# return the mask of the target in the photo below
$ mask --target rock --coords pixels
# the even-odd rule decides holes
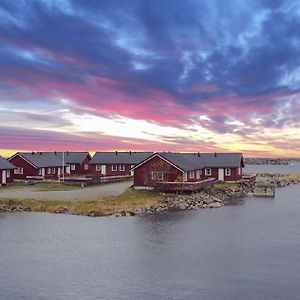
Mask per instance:
[[[218,208],[222,206],[221,203],[217,202],[213,202],[215,203],[210,203],[208,206],[208,208]]]

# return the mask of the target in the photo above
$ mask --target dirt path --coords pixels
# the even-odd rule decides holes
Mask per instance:
[[[64,201],[71,200],[88,201],[97,199],[109,196],[116,196],[122,194],[126,189],[132,185],[133,181],[126,181],[124,182],[106,184],[76,189],[67,191],[40,191],[33,186],[24,187],[13,188],[0,190],[0,198],[13,199],[21,200],[23,199],[46,200],[53,200]]]

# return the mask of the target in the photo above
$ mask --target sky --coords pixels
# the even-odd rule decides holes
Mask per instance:
[[[211,0],[129,0],[125,1],[103,0],[30,0],[22,1],[0,0],[0,155],[8,156],[17,151],[105,151],[114,150],[204,152],[243,152],[245,156],[280,157],[300,156],[300,2],[275,0]]]

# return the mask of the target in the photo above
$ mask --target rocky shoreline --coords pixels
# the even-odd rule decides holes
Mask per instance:
[[[116,217],[140,215],[151,213],[160,213],[169,211],[182,210],[217,208],[233,204],[236,199],[248,196],[256,196],[260,197],[265,196],[274,196],[275,192],[275,188],[288,186],[288,185],[300,183],[300,174],[259,174],[260,180],[255,183],[249,183],[217,184],[206,189],[200,192],[189,194],[160,194],[163,196],[163,200],[157,205],[141,208],[117,212],[111,215]],[[21,203],[16,204],[14,201],[9,201],[3,204],[0,204],[0,211],[13,212],[32,211],[30,207],[23,207]],[[57,214],[68,214],[79,215],[81,214],[69,210],[68,207],[62,207],[53,212]],[[95,211],[90,211],[84,215],[94,217],[103,216]],[[274,194],[271,193],[274,189]]]

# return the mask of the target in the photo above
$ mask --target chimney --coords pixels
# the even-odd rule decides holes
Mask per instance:
[[[214,151],[214,156],[217,157],[217,153],[215,152]]]
[[[200,157],[200,153],[198,151],[198,157]]]
[[[32,155],[34,155],[34,152],[32,152]]]
[[[115,151],[115,154],[118,155],[118,151]]]
[[[130,156],[132,153],[130,150],[129,152]]]
[[[57,153],[58,152],[54,151],[54,154],[57,155]]]
[[[38,153],[41,155],[42,155],[42,152]]]
[[[69,155],[69,151],[66,151],[67,155]]]

